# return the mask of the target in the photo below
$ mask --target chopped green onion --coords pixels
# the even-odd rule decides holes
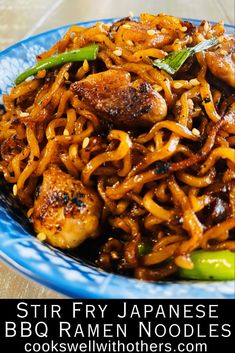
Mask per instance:
[[[152,248],[153,247],[149,244],[142,242],[138,244],[138,254],[139,256],[143,256],[151,252]]]
[[[65,63],[72,62],[76,62],[86,60],[95,60],[99,49],[99,45],[93,45],[85,47],[79,49],[58,54],[51,57],[47,59],[39,61],[39,62],[32,67],[28,69],[24,72],[19,75],[15,80],[15,84],[17,85],[26,80],[27,78],[36,74],[40,71],[49,69],[60,65]]]
[[[213,39],[206,40],[200,43],[193,47],[185,48],[181,50],[173,52],[170,53],[166,58],[162,59],[157,59],[153,61],[153,65],[163,70],[172,75],[176,73],[188,58],[196,53],[200,52],[216,45],[220,42],[218,38],[211,38]]]
[[[186,279],[209,280],[235,280],[235,253],[228,250],[214,251],[196,250],[191,253],[190,257],[194,265],[192,269],[186,269],[180,268],[178,272],[180,277]]]

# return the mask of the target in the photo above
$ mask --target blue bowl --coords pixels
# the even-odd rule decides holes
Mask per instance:
[[[10,194],[9,188],[0,177],[0,255],[3,260],[25,275],[50,288],[73,298],[198,298],[234,298],[234,281],[218,282],[212,282],[186,281],[150,283],[121,276],[107,273],[81,260],[74,259],[61,251],[39,241],[33,236],[33,232],[27,220],[22,213],[19,205]],[[0,105],[2,100],[2,94],[7,93],[14,84],[14,79],[25,69],[34,64],[36,55],[46,50],[61,38],[70,26],[65,26],[35,36],[22,41],[8,48],[0,53]],[[235,26],[225,25],[228,33],[234,32]],[[96,21],[82,23],[82,26],[88,27],[93,25]],[[188,19],[196,25],[200,25],[200,21]],[[115,19],[107,19],[102,22],[109,23]]]

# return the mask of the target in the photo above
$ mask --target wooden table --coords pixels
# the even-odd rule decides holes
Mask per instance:
[[[136,16],[141,12],[159,13],[163,12],[177,16],[184,17],[202,19],[208,19],[214,21],[218,21],[222,20],[226,23],[234,24],[234,0],[199,0],[195,1],[185,0],[101,0],[42,0],[38,1],[32,0],[0,0],[0,50],[4,49],[8,46],[24,38],[50,29],[68,24],[95,19],[118,17],[125,17],[131,10]],[[54,292],[25,278],[4,264],[0,260],[0,298],[62,298],[62,295]]]

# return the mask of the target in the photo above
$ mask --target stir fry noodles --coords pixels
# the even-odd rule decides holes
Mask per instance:
[[[85,244],[96,254],[94,260],[96,265],[107,271],[129,275],[140,279],[157,281],[179,273],[195,272],[192,278],[197,278],[197,266],[194,258],[206,255],[213,258],[230,256],[235,249],[234,233],[235,219],[235,91],[235,55],[234,51],[235,37],[226,35],[223,23],[211,24],[204,20],[198,28],[189,22],[165,14],[153,15],[143,13],[138,21],[128,17],[111,24],[98,23],[89,29],[74,25],[67,31],[62,39],[47,51],[38,56],[36,65],[20,75],[16,80],[16,85],[4,99],[5,112],[0,116],[0,172],[7,182],[12,184],[13,195],[27,208],[27,215],[39,239],[61,249],[86,249]]]

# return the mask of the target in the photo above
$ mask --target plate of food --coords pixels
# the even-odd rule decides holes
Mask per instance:
[[[94,21],[63,27],[23,40],[0,53],[0,255],[3,260],[34,280],[70,297],[91,298],[234,298],[235,192],[234,168],[235,158],[235,124],[234,27],[220,23],[177,18],[163,14],[153,15],[142,13],[139,18],[107,19],[98,22]]]

